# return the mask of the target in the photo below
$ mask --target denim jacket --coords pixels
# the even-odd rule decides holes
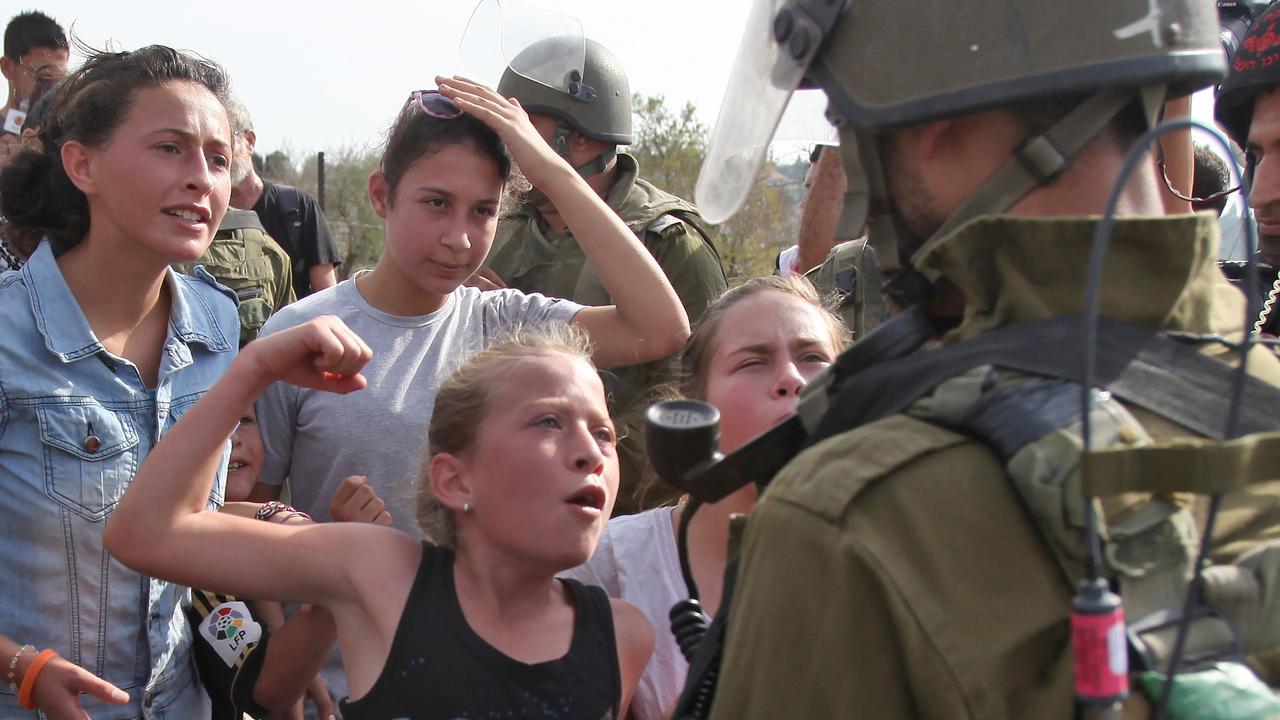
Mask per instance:
[[[111,707],[83,695],[84,707],[95,720],[208,718],[208,699],[194,674],[190,653],[191,637],[180,605],[189,601],[188,589],[137,574],[117,561],[103,547],[105,522],[155,441],[224,373],[237,352],[238,322],[234,299],[201,269],[194,278],[167,271],[172,310],[155,389],[146,388],[135,365],[108,352],[94,335],[57,266],[48,243],[43,243],[20,271],[0,274],[0,538],[0,632],[17,642],[50,649],[130,693],[129,703]],[[0,686],[0,718],[36,717],[20,707],[5,683]],[[209,503],[212,510],[221,505],[226,462],[220,468]]]

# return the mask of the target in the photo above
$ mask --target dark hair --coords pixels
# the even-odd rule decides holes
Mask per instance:
[[[452,145],[467,144],[479,153],[493,160],[497,165],[499,175],[505,184],[512,178],[512,161],[504,144],[496,133],[479,120],[465,114],[452,118],[437,118],[423,112],[416,100],[410,100],[400,112],[389,133],[380,166],[388,187],[388,202],[392,202],[399,183],[408,167],[418,159]]]
[[[1194,167],[1192,197],[1199,198],[1207,198],[1213,195],[1224,192],[1231,187],[1231,176],[1225,161],[1208,146],[1197,143],[1194,146]],[[1212,210],[1220,215],[1225,207],[1228,198],[1224,195],[1210,202],[1196,201],[1191,203],[1194,211]]]
[[[38,83],[32,96],[34,98],[24,122],[22,129],[38,130],[42,125],[62,80],[58,80],[43,87]]]
[[[36,48],[70,49],[67,38],[62,27],[50,17],[38,11],[30,11],[14,16],[6,27],[4,38],[4,56],[17,61]]]
[[[83,66],[61,84],[55,92],[38,134],[42,150],[27,148],[17,153],[0,173],[0,214],[4,219],[0,232],[17,250],[29,254],[44,235],[53,240],[55,252],[62,252],[80,242],[88,231],[90,219],[87,197],[69,180],[61,160],[61,147],[72,139],[92,148],[104,144],[128,115],[137,90],[175,81],[198,83],[224,102],[228,94],[228,78],[217,64],[164,46],[151,46],[129,52],[93,52]]]

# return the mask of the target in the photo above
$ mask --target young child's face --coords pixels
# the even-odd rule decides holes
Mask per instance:
[[[615,431],[607,410],[603,387],[595,370],[584,360],[558,354],[524,359],[506,373],[490,397],[489,411],[467,460],[472,485],[474,510],[470,516],[483,540],[502,547],[508,552],[523,556],[553,572],[578,565],[588,560],[611,512],[617,491],[619,474]]]
[[[229,459],[225,495],[226,502],[236,502],[246,500],[256,484],[261,471],[264,454],[263,444],[252,406],[244,415],[232,436],[232,451]]]
[[[505,186],[496,163],[466,144],[452,144],[427,153],[408,166],[396,187],[393,203],[382,204],[374,197],[375,208],[386,221],[386,251],[407,279],[422,290],[437,295],[447,295],[469,278],[484,261],[496,235],[498,207]]]
[[[721,411],[721,450],[726,453],[733,452],[747,442],[795,413],[800,389],[837,356],[829,325],[817,309],[801,299],[785,293],[771,290],[758,293],[737,303],[720,320],[707,365],[707,400]]]

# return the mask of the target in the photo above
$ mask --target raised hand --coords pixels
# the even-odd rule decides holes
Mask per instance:
[[[436,81],[441,94],[448,98],[462,111],[480,120],[497,133],[506,145],[513,159],[527,180],[537,187],[548,193],[547,185],[555,179],[559,170],[573,170],[550,146],[534,127],[518,101],[503,97],[494,90],[482,84],[457,76],[450,78],[438,76]]]
[[[392,517],[385,509],[385,503],[377,494],[365,476],[353,475],[344,478],[332,499],[330,509],[333,520],[341,522],[366,522],[386,526],[391,524]]]
[[[109,704],[122,704],[128,701],[129,695],[119,688],[95,676],[86,670],[61,657],[53,657],[34,680],[33,699],[39,708],[49,720],[89,720],[89,715],[81,708],[80,695],[87,694]]]
[[[262,379],[267,382],[281,380],[298,386],[338,393],[346,393],[361,389],[367,384],[360,371],[372,356],[372,350],[338,318],[333,316],[321,316],[302,324],[258,339],[246,346],[241,354],[254,363]]]

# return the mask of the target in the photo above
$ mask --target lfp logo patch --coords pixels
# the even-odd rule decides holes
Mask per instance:
[[[254,620],[247,606],[241,601],[230,601],[217,606],[200,624],[200,636],[210,644],[221,659],[230,667],[234,667],[247,647],[259,641],[262,635],[261,626]]]

